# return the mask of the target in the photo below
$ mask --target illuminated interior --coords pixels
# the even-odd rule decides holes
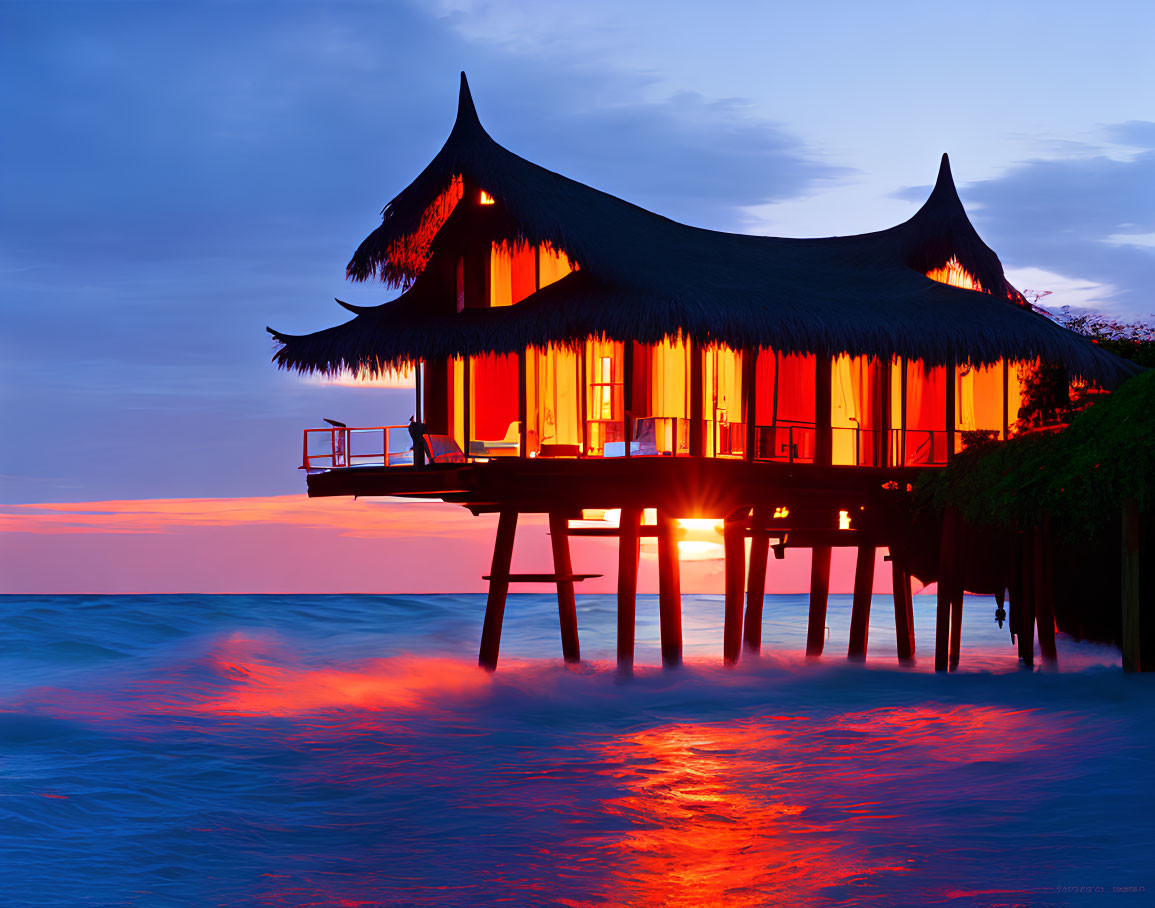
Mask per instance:
[[[833,358],[831,390],[832,463],[836,465],[877,465],[881,463],[881,444],[885,440],[879,431],[882,426],[880,411],[883,401],[881,379],[883,373],[876,358],[843,356]]]
[[[624,347],[621,342],[590,340],[585,345],[584,358],[586,422],[585,452],[593,456],[622,456],[626,454],[624,396]]]
[[[491,249],[489,275],[489,302],[492,307],[508,306],[518,302],[530,295],[536,290],[536,248],[524,243],[511,247],[504,243],[493,243]]]
[[[690,449],[689,423],[690,377],[689,345],[681,338],[665,340],[655,345],[635,344],[633,350],[634,367],[633,400],[635,423],[633,454],[688,454]]]
[[[699,365],[692,362],[692,345],[679,335],[654,344],[631,343],[628,364],[624,343],[592,338],[569,347],[555,344],[517,354],[450,360],[448,371],[447,429],[471,457],[600,457],[689,455],[697,405],[695,368],[701,368],[701,454],[710,457],[747,457],[747,421],[753,418],[754,459],[814,463],[818,446],[816,408],[818,362],[815,355],[762,349],[751,352],[754,388],[744,389],[743,352],[718,344],[703,348]],[[959,365],[951,376],[946,367],[895,357],[888,363],[864,356],[840,355],[830,360],[830,461],[835,466],[940,465],[964,444],[964,433],[982,432],[1001,439],[1014,432],[1030,364]],[[511,306],[577,268],[563,252],[548,245],[496,243],[489,246],[487,306]],[[982,291],[981,285],[953,258],[927,275],[950,285]],[[954,423],[948,427],[948,382],[953,382]],[[518,394],[524,385],[526,430],[520,426]]]
[[[527,418],[527,456],[576,456],[583,451],[579,353],[574,350],[551,345],[545,352],[532,349],[527,352],[526,408]]]
[[[814,461],[816,434],[815,428],[816,360],[814,354],[786,354],[764,349],[759,351],[755,371],[756,378],[755,411],[756,418],[755,453],[758,459],[808,463]]]
[[[980,431],[993,432],[997,438],[1004,438],[1004,365],[1000,362],[988,367],[960,367],[956,371],[955,451],[962,449],[962,432]]]
[[[721,344],[706,348],[704,353],[703,376],[703,413],[705,437],[704,451],[708,456],[725,457],[744,457],[746,445],[746,429],[743,412],[741,353]]]
[[[920,360],[906,362],[905,390],[906,415],[905,422],[903,462],[907,465],[928,465],[945,463],[947,448],[946,415],[946,370],[944,366],[927,367]]]
[[[966,289],[974,290],[980,292],[986,292],[980,282],[962,266],[956,257],[952,256],[944,265],[928,272],[926,276],[938,282]]]
[[[519,398],[519,361],[517,355],[487,355],[470,358],[469,454],[473,456],[517,456],[520,451]]]

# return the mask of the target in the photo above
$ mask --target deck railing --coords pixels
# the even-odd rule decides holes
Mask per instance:
[[[339,427],[304,429],[301,469],[312,472],[363,466],[409,466],[414,462],[408,425],[367,427]],[[835,464],[858,466],[940,466],[946,464],[948,439],[945,431],[910,429],[871,430],[854,427],[834,427],[831,432]],[[817,438],[815,424],[780,422],[774,426],[755,426],[754,460],[804,464],[814,462]],[[690,421],[680,418],[650,417],[637,420],[635,434],[639,437],[630,444],[630,456],[687,454]],[[745,433],[744,423],[716,424],[713,456],[741,456]],[[624,441],[602,440],[602,448],[584,455],[595,457],[626,457]],[[612,436],[614,431],[593,434]]]
[[[412,444],[407,426],[340,427],[304,429],[301,470],[314,471],[363,466],[383,466],[408,465],[413,463]]]
[[[940,466],[946,464],[948,440],[946,431],[911,429],[874,430],[857,427],[834,427],[830,430],[834,464],[838,465],[865,466]],[[755,460],[794,463],[814,463],[817,442],[817,429],[813,423],[781,422],[773,426],[755,426]]]

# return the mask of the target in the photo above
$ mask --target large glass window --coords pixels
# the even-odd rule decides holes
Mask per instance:
[[[690,376],[689,345],[678,337],[650,345],[635,344],[633,348],[633,384],[634,438],[630,453],[642,455],[689,453],[689,384]]]
[[[579,352],[572,349],[551,345],[544,351],[532,349],[527,352],[527,456],[576,456],[582,451],[581,398],[579,391]]]
[[[921,360],[911,360],[906,363],[906,430],[904,440],[904,464],[909,465],[942,464],[946,462],[947,450],[946,413],[947,379],[945,366],[925,367]]]
[[[836,465],[880,465],[885,435],[879,419],[882,403],[883,381],[885,374],[880,368],[877,360],[863,356],[853,357],[842,355],[832,360],[831,402],[832,463]]]
[[[519,365],[517,355],[490,355],[470,357],[470,425],[468,453],[472,456],[517,456],[520,448],[519,398]]]
[[[1001,361],[988,367],[961,366],[956,369],[956,402],[955,425],[956,430],[955,451],[962,450],[962,433],[974,431],[994,432],[997,438],[1003,438],[1004,389],[1003,384],[1003,365]]]
[[[624,456],[626,452],[625,443],[624,384],[624,352],[622,343],[602,340],[589,340],[585,346],[586,424],[586,453],[595,456]]]
[[[705,349],[703,356],[703,416],[705,423],[705,438],[704,453],[708,456],[743,456],[745,452],[745,426],[742,409],[742,362],[740,352],[720,344]]]
[[[795,462],[813,462],[815,454],[815,395],[816,363],[814,354],[786,354],[764,349],[759,351],[755,372],[757,377],[756,404],[756,458]]]

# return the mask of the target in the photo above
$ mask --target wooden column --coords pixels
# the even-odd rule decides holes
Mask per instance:
[[[675,520],[663,511],[658,512],[659,607],[661,646],[663,666],[678,667],[682,660],[682,643],[680,569],[677,542],[677,528]]]
[[[1141,534],[1139,506],[1136,499],[1128,498],[1123,503],[1121,511],[1122,550],[1121,569],[1121,583],[1122,634],[1121,641],[1123,671],[1138,672],[1152,667],[1144,664],[1144,657],[1151,654],[1143,652],[1142,641],[1140,557],[1141,553],[1140,538]]]
[[[742,351],[742,368],[743,418],[745,426],[745,460],[751,461],[756,459],[757,372],[757,362],[758,348],[747,347]]]
[[[734,665],[738,660],[742,641],[743,599],[745,580],[745,530],[749,511],[742,511],[740,516],[732,516],[725,521],[723,531],[725,578],[725,595],[723,651],[724,662],[728,665]]]
[[[1006,440],[1009,436],[1009,366],[1008,361],[1005,357],[1002,361],[1002,429],[1001,439]]]
[[[622,419],[625,444],[624,449],[624,456],[631,457],[631,444],[634,434],[634,407],[633,394],[634,372],[634,342],[625,340],[622,344],[623,350],[623,373],[622,377],[623,395],[623,408]]]
[[[554,571],[558,578],[556,582],[563,657],[567,663],[575,663],[580,661],[580,654],[572,564],[569,546],[568,519],[563,513],[551,512],[549,516],[549,528],[553,555]]]
[[[452,383],[450,379],[452,372],[452,363],[444,358],[440,358],[427,361],[425,369],[423,416],[427,431],[432,434],[453,434],[453,426],[450,411],[452,399]]]
[[[910,574],[906,572],[892,552],[891,558],[896,637],[898,660],[903,661],[913,660],[915,653],[915,641]]]
[[[1018,643],[1020,660],[1028,667],[1033,666],[1035,627],[1035,599],[1033,530],[1027,529],[1019,538],[1020,557],[1019,562],[1020,571],[1021,607],[1018,611]]]
[[[941,532],[938,565],[935,666],[936,671],[947,671],[950,639],[952,592],[954,583],[956,551],[956,525],[953,509],[949,508],[944,509]]]
[[[619,671],[631,671],[633,667],[635,642],[637,581],[640,546],[640,527],[643,510],[636,508],[623,508],[620,516],[618,572],[617,629],[617,660]]]
[[[961,637],[964,591],[958,579],[958,564],[956,559],[955,571],[956,577],[949,590],[951,601],[951,619],[949,657],[949,666],[951,670],[957,669],[960,660],[961,646]]]
[[[1044,516],[1042,526],[1036,527],[1033,534],[1034,563],[1035,613],[1041,654],[1045,663],[1054,664],[1057,660],[1052,579],[1052,560],[1050,556],[1051,541],[1049,517]]]
[[[508,591],[511,560],[518,514],[515,510],[504,510],[500,512],[491,566],[490,581],[479,656],[479,665],[492,672],[497,666],[505,604]]]
[[[470,451],[472,436],[472,401],[473,393],[472,388],[471,357],[467,355],[463,357],[463,393],[462,397],[463,413],[463,442],[462,447],[467,459]]]
[[[877,548],[873,545],[860,545],[858,548],[854,583],[852,609],[849,637],[848,658],[857,661],[865,660],[867,650],[870,613]]]
[[[816,358],[815,425],[815,465],[831,465],[833,452],[831,420],[832,396],[832,356],[817,353]]]
[[[704,449],[704,419],[703,415],[704,403],[703,354],[700,343],[689,340],[690,374],[690,456],[702,456],[706,453]]]
[[[954,355],[947,358],[945,369],[947,379],[946,420],[946,451],[945,459],[948,464],[954,458],[954,441],[956,420],[957,396],[957,367]]]
[[[1007,583],[1007,587],[1009,599],[1008,610],[1008,620],[1012,641],[1017,644],[1017,639],[1021,631],[1022,601],[1023,594],[1022,581],[1022,553],[1017,532],[1011,538],[1009,558],[1009,577]]]
[[[807,656],[816,657],[822,654],[824,647],[831,558],[831,545],[812,547],[812,558],[810,598],[806,651]]]
[[[519,376],[518,397],[519,401],[518,408],[519,432],[519,456],[524,459],[528,457],[527,394],[527,375],[529,355],[528,349],[524,349],[518,353],[518,372]]]
[[[745,648],[752,653],[760,652],[766,579],[769,549],[769,537],[765,533],[770,517],[770,508],[759,506],[754,508],[750,526],[755,532],[751,535],[750,562],[748,571],[744,633]]]

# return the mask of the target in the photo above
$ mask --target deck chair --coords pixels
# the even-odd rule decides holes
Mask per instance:
[[[466,463],[466,457],[453,437],[448,435],[424,434],[422,438],[428,457],[429,462],[434,464],[443,463]]]
[[[472,440],[469,444],[469,455],[482,457],[505,456],[516,456],[520,451],[520,421],[514,421],[509,424],[504,438],[497,440]]]

